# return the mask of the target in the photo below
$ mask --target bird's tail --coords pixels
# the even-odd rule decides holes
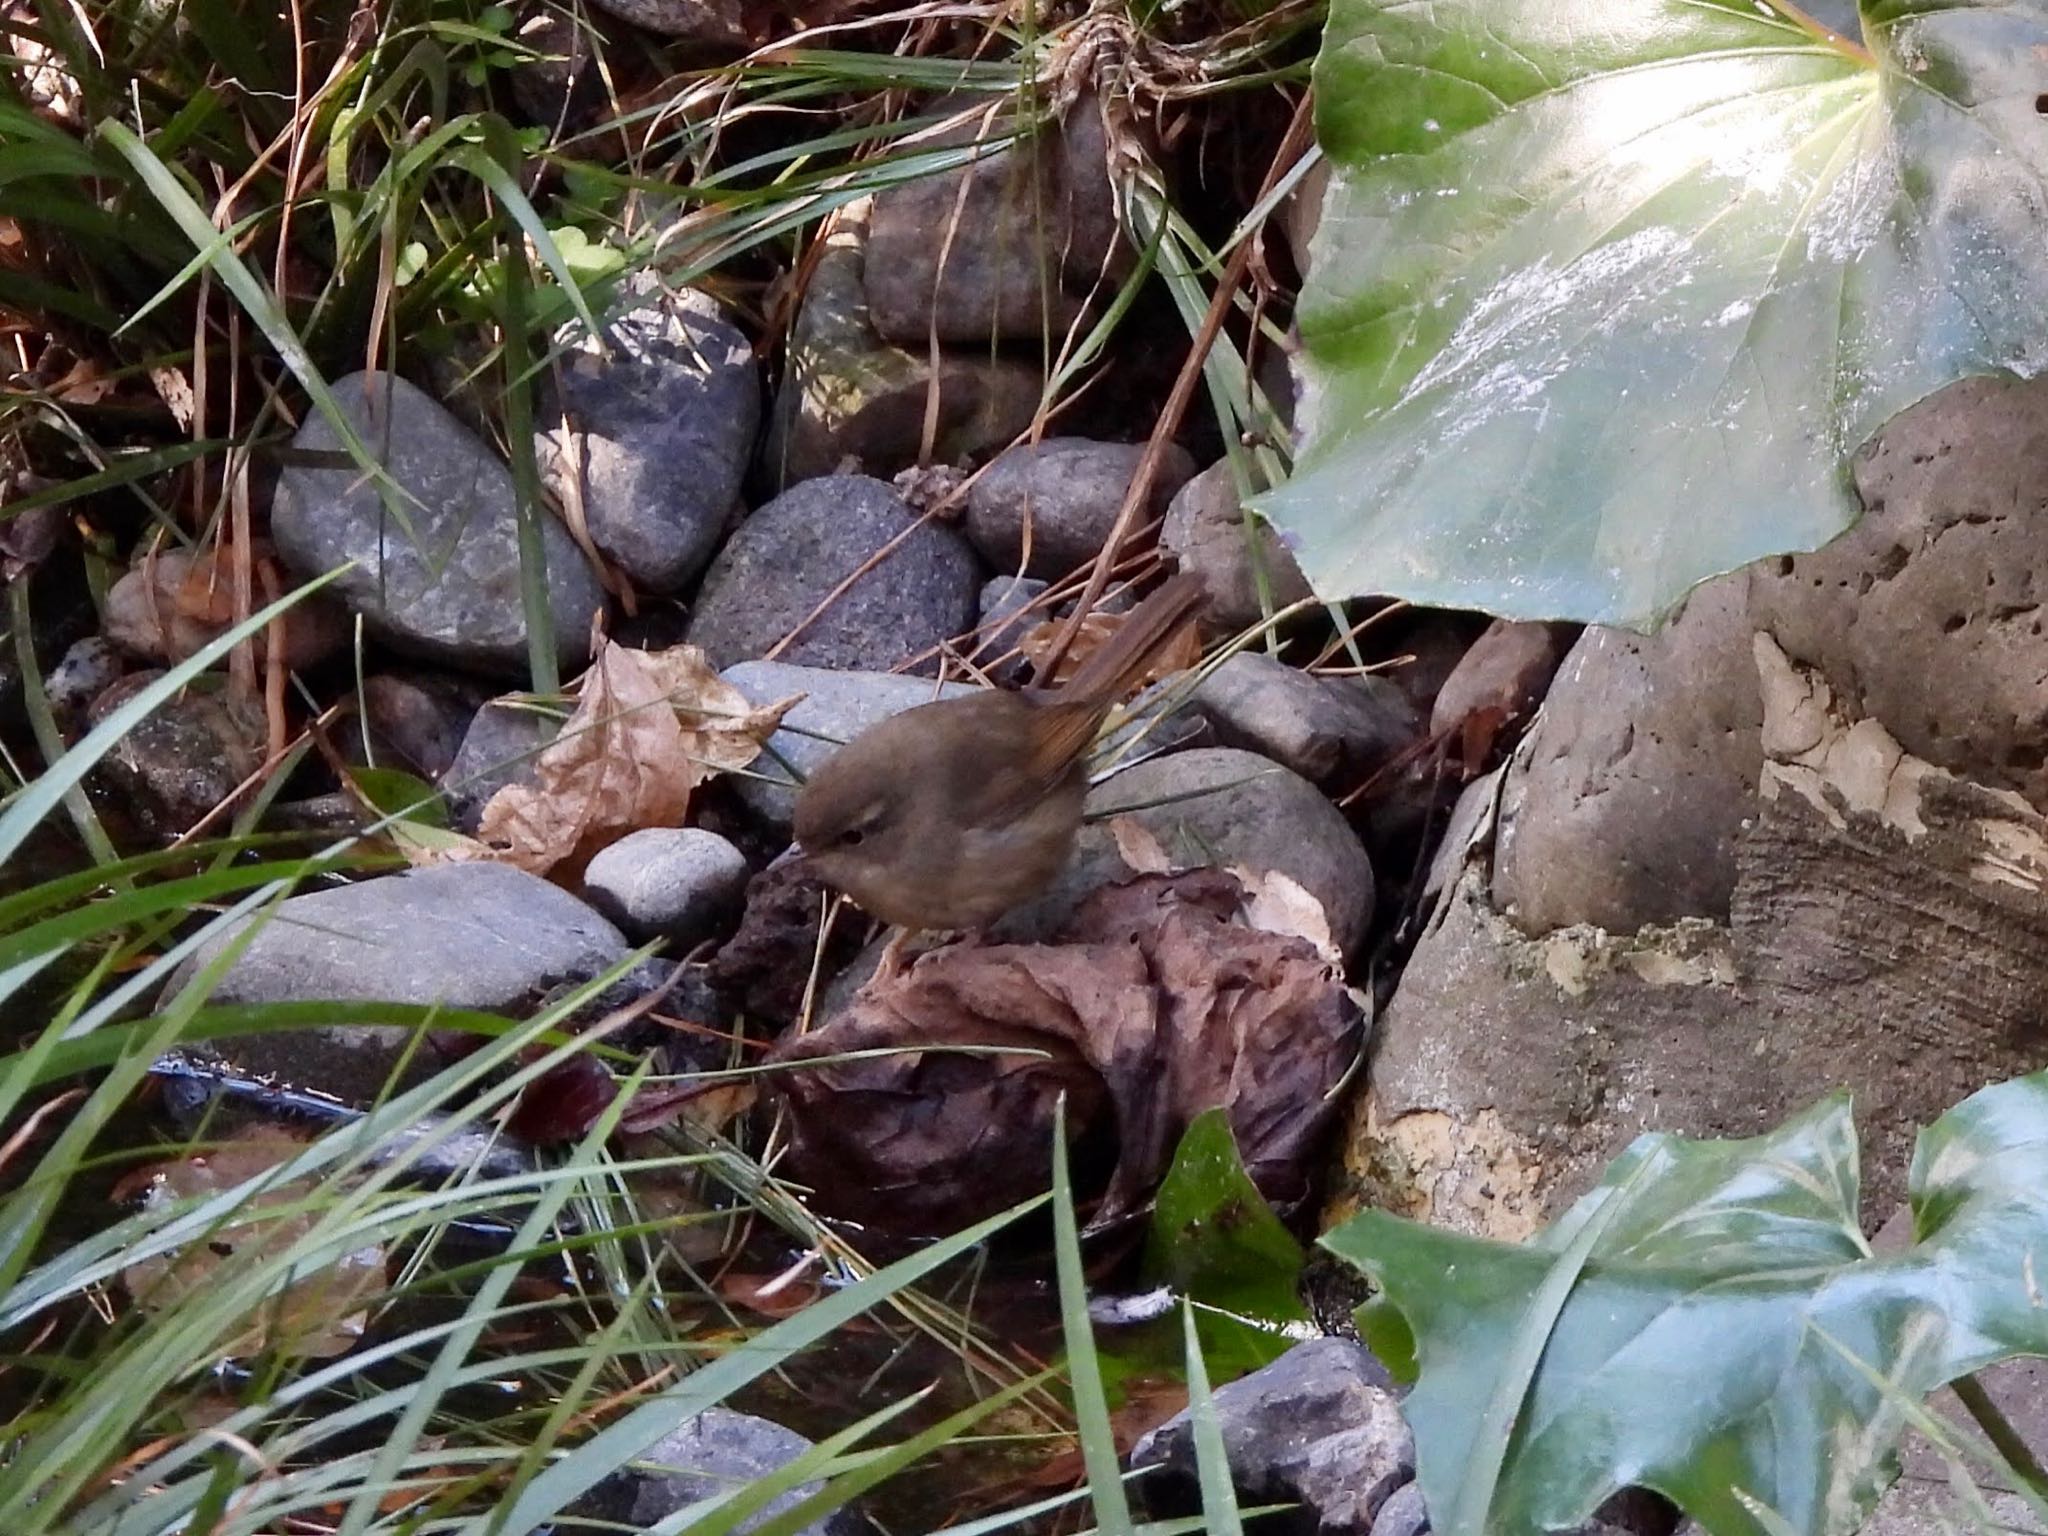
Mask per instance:
[[[1205,587],[1194,573],[1184,572],[1170,577],[1132,610],[1105,643],[1088,656],[1056,693],[1063,699],[1097,701],[1108,706],[1136,686],[1204,603]]]

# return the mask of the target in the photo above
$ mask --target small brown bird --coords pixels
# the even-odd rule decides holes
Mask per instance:
[[[1081,825],[1087,782],[1084,759],[1110,709],[1145,673],[1203,600],[1200,579],[1186,573],[1171,578],[1132,610],[1112,636],[1057,690],[986,691],[913,708],[879,723],[840,749],[806,783],[795,806],[795,834],[811,870],[875,918],[908,929],[975,929],[1046,889],[1064,868]]]

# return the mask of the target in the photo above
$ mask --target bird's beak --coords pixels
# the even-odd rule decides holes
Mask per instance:
[[[764,872],[788,867],[793,865],[802,866],[809,864],[809,856],[801,845],[794,842],[772,861]]]

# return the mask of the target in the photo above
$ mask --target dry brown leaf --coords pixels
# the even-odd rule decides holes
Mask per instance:
[[[197,416],[197,402],[193,387],[186,373],[180,368],[160,365],[149,368],[148,375],[159,397],[170,412],[181,431],[190,431]]]
[[[1016,648],[1034,667],[1033,686],[1040,687],[1054,686],[1070,679],[1093,653],[1112,638],[1128,615],[1100,610],[1088,613],[1077,629],[1076,635],[1050,679],[1037,674],[1067,620],[1054,617],[1033,627],[1021,637]],[[1197,628],[1187,624],[1160,650],[1141,680],[1145,685],[1197,665],[1201,651]]]
[[[734,1306],[773,1320],[779,1320],[795,1315],[825,1294],[825,1275],[814,1267],[776,1274],[763,1274],[730,1270],[717,1277],[716,1287],[720,1296]]]
[[[1142,875],[1088,897],[1057,944],[946,948],[923,957],[896,979],[870,988],[815,1032],[780,1041],[770,1060],[807,1066],[765,1080],[787,1105],[793,1138],[789,1176],[815,1189],[819,1210],[903,1233],[944,1233],[1043,1190],[1048,1178],[1054,1106],[1061,1093],[1076,1147],[1110,1163],[1096,1220],[1106,1222],[1137,1212],[1152,1193],[1189,1121],[1209,1107],[1225,1107],[1247,1171],[1269,1198],[1287,1202],[1305,1195],[1309,1160],[1334,1108],[1331,1093],[1355,1059],[1363,1019],[1338,970],[1306,939],[1253,926],[1246,916],[1262,899],[1230,872],[1207,867],[1172,876]],[[820,1060],[877,1049],[891,1054],[862,1060]]]
[[[1270,932],[1300,937],[1314,945],[1320,955],[1333,966],[1342,964],[1342,954],[1331,929],[1325,907],[1311,892],[1283,872],[1275,870],[1256,870],[1234,865],[1229,871],[1241,881],[1248,895],[1243,908],[1244,919],[1250,926]]]
[[[483,811],[479,832],[493,857],[540,874],[566,864],[572,873],[603,847],[636,829],[681,825],[693,789],[716,772],[738,769],[752,762],[795,698],[755,709],[735,687],[723,681],[700,649],[687,645],[641,652],[606,641],[582,678],[577,708],[554,741],[535,759],[536,782],[508,785],[493,796]]]
[[[381,833],[397,850],[410,868],[421,868],[435,865],[483,860],[493,857],[493,851],[480,841],[449,829],[405,819],[387,822]]]
[[[86,406],[98,404],[112,395],[118,387],[117,381],[107,376],[96,360],[81,358],[72,363],[63,375],[44,386],[51,397],[68,404]]]
[[[1138,873],[1159,874],[1170,873],[1174,866],[1171,855],[1155,834],[1132,814],[1113,816],[1108,823],[1108,829],[1119,857],[1127,867]]]

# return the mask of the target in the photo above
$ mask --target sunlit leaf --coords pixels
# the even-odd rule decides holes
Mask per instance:
[[[1521,617],[1635,623],[1656,619],[1696,582],[1767,554],[1817,547],[1854,520],[1847,458],[1886,418],[1960,376],[2004,370],[2030,376],[2048,365],[2048,120],[2039,112],[2048,16],[2041,5],[1941,0],[1863,0],[1868,53],[1760,0],[1335,1],[1316,70],[1317,132],[1333,171],[1299,319],[1305,345],[1304,439],[1293,480],[1261,500],[1322,596],[1380,593]]]

